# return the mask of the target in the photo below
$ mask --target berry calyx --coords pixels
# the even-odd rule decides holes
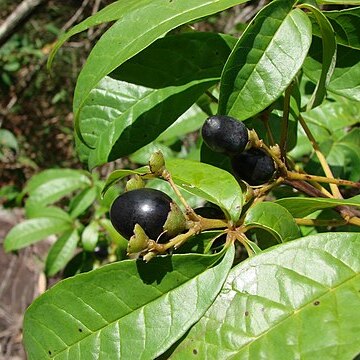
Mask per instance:
[[[233,157],[232,156],[231,162],[233,173],[237,179],[246,181],[249,185],[254,186],[261,185],[269,181],[273,176],[275,171],[275,167],[273,159],[260,149],[251,149],[244,152]]]
[[[129,240],[134,234],[135,225],[138,224],[150,239],[157,240],[160,235],[168,229],[163,228],[167,222],[169,217],[173,217],[174,208],[177,208],[177,205],[173,203],[171,198],[164,193],[158,190],[147,188],[142,188],[126,192],[117,197],[113,203],[110,210],[110,220],[117,231],[124,237]],[[185,227],[185,219],[181,211],[177,211],[177,215],[182,218],[182,221],[172,222],[171,231],[171,235],[182,232]]]
[[[202,128],[202,136],[204,141],[209,148],[215,152],[225,153],[230,156],[239,154],[239,153],[243,152],[249,140],[248,130],[244,123],[226,115],[216,115],[208,118],[205,122]]]

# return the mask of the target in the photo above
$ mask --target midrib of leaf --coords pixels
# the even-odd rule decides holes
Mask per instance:
[[[71,344],[66,344],[62,338],[57,335],[54,331],[50,329],[44,324],[40,322],[37,318],[31,317],[31,319],[47,329],[52,331],[67,347],[50,357],[51,359],[55,359],[66,351],[67,353],[70,348],[80,343],[90,336],[94,334],[99,334],[106,328],[115,324],[136,312],[140,312],[141,311],[150,304],[157,301],[162,297],[168,297],[171,292],[181,288],[185,286],[190,281],[196,279],[196,284],[198,284],[197,278],[212,267],[209,266],[200,273],[195,277],[191,278],[187,277],[177,270],[173,271],[189,279],[179,286],[167,292],[163,293],[157,288],[153,285],[151,285],[155,290],[160,292],[159,296],[155,298],[149,302],[143,305],[133,309],[125,303],[125,305],[131,309],[132,311],[117,319],[109,322],[105,325],[101,327],[94,331],[89,329],[79,320],[71,314],[67,313],[69,315],[74,318],[76,322],[81,323],[90,333],[81,338],[82,339]],[[83,302],[91,309],[102,317],[102,315],[96,311],[93,307],[84,301]],[[46,349],[36,340],[36,341],[44,350],[46,353]],[[123,303],[122,299],[117,299],[119,300]],[[103,320],[107,321],[106,319]]]
[[[237,94],[237,99],[242,94],[247,87],[247,85],[255,71],[257,71],[257,67],[264,57],[268,57],[269,60],[273,63],[266,53],[269,47],[271,47],[274,43],[276,46],[276,37],[279,31],[281,30],[282,26],[290,15],[291,19],[292,17],[292,9],[281,22],[278,28],[274,34],[272,38],[264,50],[263,53],[259,59],[259,60],[255,66],[254,66],[244,84]],[[230,110],[229,108],[229,113],[231,112],[236,103],[236,99],[231,108]],[[300,31],[299,31],[297,26],[295,26],[297,29],[301,37]],[[274,63],[275,68],[277,69],[277,68]],[[294,21],[292,22],[296,25]],[[276,20],[278,19],[272,18]],[[289,56],[288,53],[287,56]],[[251,25],[250,23],[249,26]]]
[[[185,14],[190,13],[195,10],[198,10],[202,8],[212,4],[213,3],[211,0],[210,2],[204,3],[198,7],[194,7],[185,11],[181,13],[178,13],[173,16],[169,18],[167,18],[159,23],[148,29],[140,36],[143,37],[152,32],[160,26],[175,19],[180,18]],[[79,106],[78,107],[75,112],[75,117],[78,118],[79,114],[80,111],[83,106],[86,99],[89,95],[91,91],[87,91],[81,101]],[[139,37],[138,37],[129,42],[125,46],[122,51],[132,47],[132,45],[138,41]],[[107,67],[105,62],[101,69],[102,74]],[[114,70],[114,69],[120,65],[122,64],[120,63],[121,64],[112,65],[110,71]],[[136,52],[132,54],[133,56],[137,54],[141,51],[141,49]],[[218,3],[222,0],[220,0],[216,2]],[[152,41],[152,42],[156,40],[156,39]]]
[[[288,315],[271,327],[265,331],[256,336],[256,339],[249,342],[245,345],[241,347],[241,349],[226,359],[235,359],[238,354],[244,351],[244,349],[251,347],[253,343],[258,341],[269,333],[275,330],[279,326],[295,315],[301,313],[304,309],[313,304],[314,298],[312,300],[306,303],[299,308],[293,311]],[[328,287],[326,291],[322,294],[316,297],[316,299],[320,299],[326,296],[331,292],[336,290],[356,278],[360,276],[360,274],[355,273],[354,275],[333,287]],[[242,294],[239,290],[234,289],[232,290],[236,292]],[[333,257],[333,254],[327,253],[329,255]],[[347,264],[344,265],[349,268]],[[339,261],[340,259],[335,258]],[[314,279],[309,279],[312,281]]]

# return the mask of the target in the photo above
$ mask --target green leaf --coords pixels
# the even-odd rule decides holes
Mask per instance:
[[[16,151],[18,151],[18,143],[16,138],[13,133],[5,129],[0,129],[0,149],[3,147],[7,147],[12,149]]]
[[[24,340],[29,360],[47,358],[76,360],[84,358],[84,354],[91,354],[97,358],[116,359],[153,359],[162,353],[186,332],[204,313],[212,303],[221,289],[231,267],[234,255],[234,248],[230,247],[219,265],[214,266],[223,254],[212,256],[197,255],[193,254],[158,257],[148,262],[130,260],[118,262],[58,283],[35,301],[25,313],[24,326]]]
[[[69,211],[70,215],[72,218],[76,218],[83,214],[85,210],[89,208],[95,201],[98,193],[98,189],[95,187],[91,187],[85,189],[72,199],[69,206]]]
[[[330,4],[347,5],[360,5],[360,0],[316,0],[318,4]]]
[[[27,209],[26,210],[26,215],[29,219],[36,218],[56,218],[61,219],[67,222],[72,222],[72,220],[68,213],[63,210],[60,208],[52,206],[48,207],[44,207],[38,206],[40,207],[35,207]]]
[[[334,70],[335,65],[336,61],[336,52],[337,46],[336,42],[334,29],[329,21],[321,11],[317,8],[308,4],[304,4],[300,6],[311,11],[319,25],[321,35],[322,43],[322,66],[321,75],[311,98],[307,106],[308,111],[309,110],[320,105],[325,97],[326,93],[326,89],[329,83]]]
[[[29,209],[33,207],[44,206],[55,202],[74,191],[91,185],[91,181],[86,173],[74,170],[66,169],[62,169],[60,170],[46,170],[32,178],[24,189],[23,193],[29,193],[29,197],[26,203],[26,208]]]
[[[78,119],[80,132],[85,141],[95,149],[89,150],[78,145],[78,150],[82,152],[82,157],[89,156],[89,166],[93,167],[132,153],[154,140],[164,131],[198,99],[201,94],[219,81],[222,69],[236,40],[232,37],[211,33],[184,33],[184,34],[168,36],[157,41],[149,47],[114,71],[110,77],[105,77],[91,92],[80,111]]]
[[[217,299],[197,324],[192,328],[186,337],[169,357],[171,360],[186,359],[326,359],[352,359],[360,350],[358,338],[360,319],[359,305],[360,297],[360,234],[326,233],[321,235],[311,236],[283,244],[241,263],[231,271]]]
[[[66,264],[70,261],[76,249],[79,240],[79,236],[77,230],[71,230],[64,233],[52,246],[48,254],[45,265],[45,272],[47,276],[52,276],[64,268]]]
[[[156,139],[159,141],[166,142],[173,141],[191,132],[198,130],[203,124],[207,116],[199,107],[197,104],[195,104],[191,107],[181,116],[169,127]]]
[[[118,15],[119,20],[101,37],[92,50],[78,78],[74,96],[74,103],[73,108],[76,120],[79,111],[92,90],[99,82],[103,78],[126,61],[147,47],[153,42],[164,35],[169,31],[181,25],[202,17],[216,13],[246,1],[242,0],[189,0],[185,1],[143,0],[130,0],[125,2],[120,1],[115,3],[111,10],[115,13],[111,16],[113,20]],[[85,30],[92,23],[78,26],[80,31]],[[94,21],[98,23],[103,21],[102,14]],[[67,36],[62,39],[62,43],[66,40]]]
[[[359,33],[360,23],[360,7],[355,8],[347,9],[336,11],[324,11],[323,14],[327,17],[335,31],[336,35],[336,40],[339,44],[351,47],[360,50],[360,37]],[[321,36],[321,33],[316,25],[313,29],[313,33],[317,36]],[[360,1],[358,3],[360,6]]]
[[[20,249],[37,242],[45,238],[50,235],[54,234],[58,234],[63,232],[72,228],[72,223],[59,218],[37,218],[24,221],[12,228],[5,238],[4,241],[4,247],[6,252],[15,250]]]
[[[253,228],[260,228],[269,232],[276,238],[279,243],[296,239],[300,237],[300,231],[293,217],[287,209],[275,203],[267,202],[263,202],[255,205],[248,210],[243,223],[246,227]]]
[[[328,84],[327,89],[336,94],[346,97],[351,100],[358,101],[360,100],[360,51],[343,45],[337,45],[337,58],[335,68],[329,84]],[[321,39],[315,36],[312,43],[309,53],[304,63],[303,69],[307,77],[314,82],[319,81],[322,69],[322,52]]]
[[[358,195],[348,199],[315,198],[300,198],[302,197],[292,198],[290,197],[277,200],[276,202],[285,208],[291,213],[293,217],[304,217],[318,210],[322,209],[335,207],[339,205],[344,205],[355,206],[360,207],[360,195]]]
[[[242,35],[232,52],[225,66],[221,80],[219,107],[218,113],[232,115],[240,120],[244,120],[260,112],[277,99],[289,85],[301,67],[311,43],[311,23],[306,14],[299,9],[291,10],[296,1],[282,0],[272,1],[272,2],[261,10]]]
[[[149,161],[150,154],[153,154],[154,152],[161,151],[161,152],[165,158],[169,158],[174,156],[174,154],[172,150],[167,146],[163,144],[156,141],[155,141],[141,148],[131,155],[129,157],[130,161],[134,163],[143,165],[147,165]]]
[[[98,240],[99,234],[99,225],[97,221],[91,221],[85,228],[83,232],[82,231],[81,239],[84,250],[92,252],[95,248]]]
[[[166,167],[171,174],[175,183],[180,187],[192,194],[196,195],[217,205],[223,209],[234,222],[238,220],[241,213],[243,202],[242,192],[238,183],[232,175],[228,172],[210,165],[193,161],[181,159],[166,160]]]

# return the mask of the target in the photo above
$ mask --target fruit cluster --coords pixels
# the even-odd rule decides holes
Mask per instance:
[[[230,157],[233,173],[237,179],[245,181],[252,186],[262,185],[267,182],[273,177],[275,170],[274,162],[271,157],[266,154],[263,150],[255,148],[251,148],[250,144],[248,128],[241,122],[229,116],[223,115],[216,115],[208,118],[205,122],[202,128],[202,136],[205,143],[212,151],[216,152],[223,153]]]
[[[158,190],[144,187],[143,179],[138,175],[127,181],[126,192],[117,197],[110,208],[110,218],[113,225],[118,232],[129,241],[128,246],[128,253],[135,256],[151,254],[151,249],[172,239],[183,236],[185,231],[197,233],[194,223],[202,222],[203,228],[206,221],[210,220],[211,224],[210,228],[216,228],[217,222],[209,219],[219,219],[222,226],[225,215],[220,208],[212,207],[199,208],[194,210],[188,208],[186,216],[169,196]],[[245,181],[251,186],[264,184],[273,177],[275,170],[273,159],[260,149],[251,147],[251,133],[243,123],[229,116],[218,115],[209,117],[205,122],[202,128],[202,134],[204,141],[211,150],[225,154],[230,157],[234,176]],[[150,175],[154,177],[161,177],[169,181],[169,174],[166,169],[164,160],[160,151],[152,155],[149,162]],[[224,245],[226,235],[217,239],[218,243],[213,245]]]

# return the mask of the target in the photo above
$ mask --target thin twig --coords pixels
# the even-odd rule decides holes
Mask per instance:
[[[327,162],[325,157],[322,153],[316,140],[312,134],[304,119],[300,114],[299,116],[299,121],[307,136],[312,145],[315,152],[323,169],[326,176],[331,179],[335,179],[332,172]],[[333,183],[329,182],[332,193],[336,198],[342,198],[342,196],[337,185],[337,183]]]

